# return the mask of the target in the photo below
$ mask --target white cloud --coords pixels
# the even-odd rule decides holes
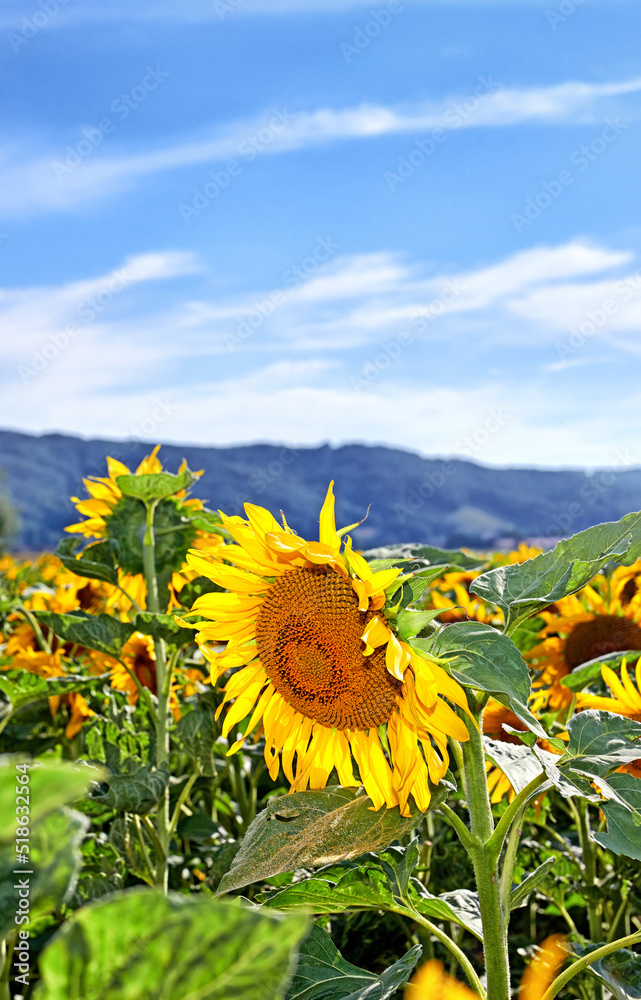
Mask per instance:
[[[117,308],[104,310],[75,337],[56,349],[56,336],[78,305],[101,293],[114,272],[56,287],[0,290],[0,324],[9,332],[0,345],[3,390],[0,396],[0,423],[33,431],[53,430],[90,435],[225,444],[261,439],[314,444],[324,440],[381,442],[430,453],[466,455],[484,463],[612,465],[619,447],[635,453],[637,432],[629,417],[638,403],[623,392],[609,399],[607,413],[594,406],[594,395],[563,381],[567,370],[618,359],[616,349],[632,349],[609,338],[609,357],[596,358],[584,349],[559,359],[549,343],[559,338],[557,310],[575,294],[574,310],[612,290],[620,280],[609,276],[630,267],[630,254],[577,239],[561,246],[532,248],[480,269],[424,276],[421,268],[386,253],[336,257],[318,265],[306,282],[285,289],[284,297],[231,355],[223,338],[260,305],[273,301],[268,289],[227,301],[181,300],[178,283],[173,305],[163,311],[143,310],[133,287],[137,282],[190,275],[200,267],[192,256],[173,252],[130,257],[121,268],[130,275],[132,290],[124,289]],[[438,301],[439,291],[460,286],[463,290],[422,331],[407,322],[414,309]],[[479,357],[479,368],[460,366],[455,379],[442,376],[452,368],[439,362],[454,343],[457,351]],[[634,341],[631,298],[610,321],[630,324],[618,334]],[[509,340],[509,370],[490,375],[489,358],[500,359]],[[34,351],[47,363],[25,379],[19,366],[33,366]],[[428,350],[437,374],[422,382]],[[499,412],[501,418],[489,434],[484,433],[489,415]],[[514,345],[528,349],[528,364],[521,367]],[[401,329],[414,331],[409,343],[396,339]],[[384,344],[400,345],[386,359]],[[469,451],[464,442],[479,439]]]
[[[74,156],[74,141],[64,148],[51,149],[45,154],[17,156],[15,148],[5,150],[0,165],[0,214],[11,216],[50,210],[69,210],[89,201],[132,188],[145,177],[180,168],[237,159],[242,167],[257,155],[282,153],[334,142],[441,129],[446,132],[460,129],[507,127],[525,123],[563,124],[593,121],[603,101],[641,92],[641,77],[619,82],[595,83],[572,81],[547,87],[509,88],[490,77],[473,80],[467,92],[437,100],[391,107],[367,104],[342,109],[326,108],[294,113],[285,108],[273,108],[253,120],[212,127],[205,138],[177,138],[173,144],[146,152],[105,154],[103,145],[83,157]],[[68,168],[69,147],[74,165]],[[117,143],[117,131],[108,141]],[[77,141],[84,140],[80,127]]]

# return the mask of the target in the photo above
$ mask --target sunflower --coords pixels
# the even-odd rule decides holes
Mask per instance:
[[[123,495],[116,481],[119,476],[132,474],[130,469],[121,462],[107,456],[108,477],[89,477],[82,481],[90,495],[87,499],[71,498],[77,509],[87,519],[66,527],[65,531],[101,541],[113,533],[124,533],[121,548],[126,555],[125,563],[119,571],[119,583],[140,608],[144,608],[146,603],[146,590],[141,556],[138,552],[140,546],[139,537],[143,514],[139,501]],[[162,531],[161,540],[157,545],[157,554],[170,560],[172,567],[170,607],[180,606],[176,596],[187,582],[191,581],[195,576],[184,563],[184,555],[190,546],[212,553],[222,547],[223,541],[220,535],[185,526],[184,515],[188,516],[203,508],[203,502],[195,498],[186,499],[186,491],[182,490],[174,497],[160,501],[156,509],[156,518]],[[157,445],[150,455],[146,456],[135,470],[135,475],[158,474],[164,469],[157,455],[161,445]],[[187,471],[187,462],[183,460],[177,474]],[[119,597],[113,599],[117,604],[122,605],[122,593]],[[202,472],[192,473],[199,477]],[[120,607],[124,611],[130,608]]]
[[[528,731],[526,725],[509,709],[493,698],[490,698],[483,714],[482,727],[484,735],[496,741],[518,745],[523,745],[521,739],[503,728],[504,724],[515,730],[524,733]],[[509,779],[501,769],[490,761],[486,761],[487,781],[491,803],[499,803],[507,793],[509,803],[515,798],[516,793]],[[536,742],[541,749],[557,754],[560,752],[548,741],[540,738]],[[566,735],[560,733],[560,738],[565,739]]]
[[[265,736],[265,758],[273,781],[281,765],[292,791],[324,788],[334,767],[343,786],[363,784],[375,807],[399,805],[403,815],[410,815],[408,799],[411,794],[421,812],[429,806],[428,776],[435,784],[445,775],[448,765],[447,736],[463,742],[469,738],[467,727],[442,696],[468,712],[464,691],[441,667],[398,637],[391,620],[395,611],[387,607],[388,596],[398,590],[399,567],[374,571],[343,537],[356,524],[337,532],[335,524],[333,486],[331,482],[321,511],[319,542],[308,542],[294,534],[284,519],[282,527],[266,509],[246,503],[246,517],[221,515],[223,525],[235,542],[224,548],[224,559],[234,566],[215,564],[196,551],[188,554],[188,565],[230,592],[202,595],[192,609],[209,620],[197,622],[197,640],[212,666],[212,681],[217,681],[229,668],[238,668],[227,682],[222,706],[234,699],[223,726],[224,736],[251,713],[244,735],[228,751],[234,753],[261,720]],[[228,642],[224,652],[210,649],[209,643]],[[358,764],[360,780],[354,777],[352,759]]]
[[[111,689],[127,694],[129,705],[136,706],[139,696],[139,685],[157,696],[157,674],[154,642],[151,636],[135,632],[122,647],[120,660],[116,660],[112,656],[93,650],[88,651],[91,673],[110,673]],[[197,682],[208,683],[209,679],[200,670],[179,667],[174,671],[170,700],[170,708],[175,720],[179,720],[182,714],[178,695],[181,691],[184,698],[197,691]]]
[[[577,696],[577,710],[592,709],[603,710],[624,716],[641,723],[641,657],[636,664],[636,687],[630,676],[625,658],[622,663],[620,679],[610,667],[603,665],[601,669],[601,674],[611,693],[612,697],[604,697],[581,691]],[[637,778],[641,777],[641,758],[624,765],[617,770],[633,774]]]
[[[562,598],[541,614],[545,624],[540,633],[544,640],[524,655],[538,674],[533,683],[533,711],[547,708],[556,711],[568,707],[572,700],[572,692],[561,683],[562,678],[582,664],[612,652],[641,649],[641,591],[639,587],[641,561],[637,561],[632,567],[618,567],[609,578],[599,574],[577,594]]]

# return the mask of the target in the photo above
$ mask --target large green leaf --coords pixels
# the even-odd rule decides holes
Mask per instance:
[[[18,788],[27,788],[30,823],[34,823],[61,806],[75,801],[83,796],[91,782],[100,780],[104,772],[100,769],[87,766],[77,766],[61,761],[47,760],[30,761],[24,757],[0,757],[0,843],[11,841],[14,837],[17,825],[16,805],[23,805],[22,800],[18,801]],[[24,776],[29,777],[27,782],[21,781]]]
[[[71,897],[81,865],[79,845],[89,825],[88,819],[79,813],[63,808],[50,813],[32,825],[29,838],[29,852],[23,865],[17,859],[15,845],[9,844],[0,850],[0,939],[16,928],[15,915],[21,914],[20,899],[28,889],[29,921],[21,921],[20,926],[26,927],[29,922],[57,909]]]
[[[641,723],[635,721],[626,717],[605,711],[587,710],[577,714],[568,722],[567,729],[570,737],[562,763],[566,763],[568,755],[574,758],[570,766],[574,770],[577,766],[594,774],[604,776],[621,765],[641,758]]]
[[[78,537],[65,537],[60,540],[54,554],[61,560],[65,568],[83,577],[105,581],[115,586],[118,582],[117,563],[113,546],[109,541],[99,542],[88,545],[78,554]]]
[[[311,866],[322,866],[347,859],[355,858],[369,851],[381,850],[404,834],[413,830],[424,815],[416,811],[410,818],[401,817],[398,807],[373,811],[371,801],[362,790],[331,785],[323,790],[299,792],[270,800],[266,809],[255,818],[248,829],[232,866],[222,879],[218,892],[225,893],[281,873]]]
[[[193,475],[187,470],[181,474],[175,475],[166,472],[137,475],[131,474],[116,477],[116,483],[123,495],[137,499],[147,503],[168,498],[189,487],[193,481]]]
[[[507,633],[511,632],[519,623],[554,602],[581,589],[612,559],[624,565],[631,565],[641,554],[641,513],[630,513],[618,522],[609,522],[592,527],[558,543],[555,548],[521,564],[511,564],[491,570],[477,578],[469,589],[487,601],[497,604],[504,612]]]
[[[627,803],[627,807],[619,801],[612,800],[600,802],[600,807],[607,817],[608,833],[595,833],[594,838],[600,845],[616,854],[623,854],[641,862],[641,826],[639,822],[639,814],[641,814],[641,781],[628,773],[612,774],[608,779],[608,783],[614,790],[620,799]]]
[[[309,935],[301,945],[296,973],[286,996],[286,1000],[388,1000],[409,978],[422,950],[420,945],[416,945],[399,960],[378,976],[350,964],[340,954],[328,933],[318,926],[313,926]]]
[[[76,611],[65,614],[41,611],[37,613],[37,618],[50,628],[59,638],[114,656],[119,655],[120,651],[135,630],[134,625],[124,622],[109,614],[89,614],[83,611]]]
[[[303,914],[281,915],[233,903],[173,894],[167,897],[152,889],[133,889],[82,907],[68,920],[44,951],[40,964],[42,979],[35,992],[35,1000],[197,1000],[282,1000],[293,973],[298,945],[308,930],[308,922]]]
[[[451,659],[450,672],[462,685],[488,692],[500,702],[511,709],[530,731],[543,738],[548,738],[541,725],[528,708],[531,680],[530,673],[518,649],[509,637],[488,625],[472,621],[447,624],[430,640],[417,640],[412,644],[437,656]]]

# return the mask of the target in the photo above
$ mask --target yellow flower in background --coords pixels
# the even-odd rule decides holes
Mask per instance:
[[[566,937],[561,934],[555,934],[546,938],[539,947],[534,957],[524,971],[518,996],[520,1000],[540,1000],[554,980],[567,959],[569,951]]]
[[[463,741],[468,739],[467,727],[444,700],[444,696],[467,711],[465,692],[442,668],[400,639],[385,614],[386,601],[401,571],[393,568],[375,572],[343,536],[356,525],[336,531],[332,482],[321,511],[319,542],[308,542],[278,523],[266,509],[246,503],[246,518],[220,515],[235,544],[225,546],[223,558],[234,566],[214,563],[196,551],[186,558],[191,567],[230,592],[200,596],[192,608],[209,620],[197,622],[199,644],[211,663],[214,682],[231,668],[239,668],[227,682],[223,704],[235,700],[224,721],[224,736],[251,713],[245,737],[262,721],[265,737],[265,755],[272,780],[278,776],[280,763],[293,791],[324,788],[334,767],[343,785],[363,784],[375,807],[399,805],[403,814],[408,815],[410,794],[422,812],[429,806],[428,775],[435,784],[443,777],[448,767],[447,736]],[[209,643],[228,643],[223,653],[209,649]],[[353,775],[352,758],[358,765],[360,781]],[[229,751],[234,752],[244,743],[242,738]]]
[[[524,971],[518,995],[519,1000],[540,1000],[553,982],[567,958],[568,952],[567,939],[562,934],[554,934],[545,939],[538,948],[536,954]],[[478,995],[466,985],[448,974],[439,960],[433,959],[423,964],[414,975],[404,990],[404,1000],[478,1000]]]
[[[435,958],[424,963],[414,975],[404,990],[404,1000],[478,1000],[478,995],[467,986],[446,972],[441,962]]]
[[[559,710],[570,705],[573,696],[571,691],[560,683],[562,678],[584,663],[613,652],[641,649],[641,591],[638,586],[641,573],[641,561],[637,561],[632,567],[618,567],[609,579],[600,574],[577,594],[562,598],[540,615],[546,623],[541,632],[543,641],[523,655],[538,674],[533,683],[533,701],[531,706],[534,712],[544,709]]]

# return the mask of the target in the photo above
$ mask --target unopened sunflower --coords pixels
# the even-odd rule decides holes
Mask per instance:
[[[641,562],[636,562],[632,567],[618,567],[609,578],[599,575],[587,586],[576,594],[560,599],[547,611],[540,613],[546,624],[540,633],[544,640],[524,655],[538,674],[533,683],[533,701],[531,705],[534,712],[544,709],[559,710],[570,705],[573,696],[571,691],[561,683],[562,678],[582,664],[613,652],[641,649],[641,591],[638,586],[641,575]]]
[[[428,776],[434,784],[443,777],[448,767],[447,736],[463,742],[469,735],[466,725],[442,698],[446,697],[467,712],[466,694],[444,669],[397,636],[387,599],[397,590],[398,567],[376,571],[341,538],[356,524],[337,532],[331,483],[320,516],[320,542],[306,542],[261,507],[245,504],[246,517],[220,515],[235,544],[225,546],[223,558],[234,566],[215,564],[194,551],[187,556],[190,566],[230,592],[200,596],[192,609],[210,620],[197,622],[199,644],[212,664],[212,681],[231,668],[239,668],[227,682],[223,704],[235,700],[224,721],[224,736],[251,713],[245,733],[229,750],[234,753],[261,720],[265,737],[265,757],[273,780],[281,766],[293,790],[324,788],[334,768],[343,786],[363,784],[375,807],[399,805],[403,814],[408,815],[410,794],[421,812],[429,806]],[[228,643],[223,653],[210,649],[208,643]],[[354,776],[353,761],[358,765],[359,778]]]

